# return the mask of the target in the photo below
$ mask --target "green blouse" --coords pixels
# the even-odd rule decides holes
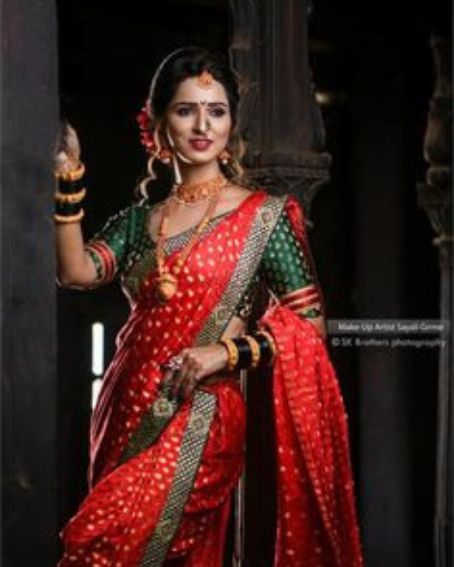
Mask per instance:
[[[116,269],[115,276],[120,278],[123,288],[129,297],[134,298],[137,294],[141,283],[149,272],[155,265],[155,244],[148,233],[148,222],[153,206],[145,203],[132,205],[122,210],[117,214],[109,218],[105,226],[90,239],[87,250],[90,254],[98,271],[98,285],[104,283],[100,259],[96,251],[90,249],[90,243],[101,241],[105,243],[114,254],[116,261]],[[284,208],[270,236],[258,269],[236,309],[235,313],[244,319],[248,318],[261,281],[265,283],[268,288],[278,299],[317,282],[309,261]],[[167,254],[183,246],[190,238],[195,229],[191,228],[167,239],[165,243],[165,250]],[[213,230],[229,212],[213,217],[205,230]],[[311,318],[321,316],[320,308],[312,308],[304,311],[304,316]]]

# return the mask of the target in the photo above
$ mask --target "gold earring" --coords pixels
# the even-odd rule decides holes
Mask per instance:
[[[218,158],[220,162],[224,165],[227,165],[232,158],[232,155],[230,151],[226,148],[219,154]]]
[[[157,155],[158,160],[165,164],[170,164],[171,161],[173,156],[172,152],[168,149],[169,148],[164,147],[159,150],[159,151]]]

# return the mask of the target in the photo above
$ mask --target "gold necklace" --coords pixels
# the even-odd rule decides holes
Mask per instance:
[[[227,180],[221,173],[218,176],[206,181],[195,183],[185,183],[175,186],[171,196],[180,204],[193,204],[205,201],[218,192],[218,190],[227,184]]]
[[[220,186],[215,193],[212,195],[204,216],[196,227],[189,241],[184,248],[180,251],[174,264],[171,273],[165,263],[166,257],[164,247],[164,242],[166,238],[168,224],[169,206],[169,201],[164,206],[158,231],[156,246],[156,258],[158,274],[156,281],[156,296],[161,303],[165,303],[171,299],[177,291],[178,285],[177,278],[185,262],[187,257],[199,236],[205,229],[212,217],[218,203],[220,194]]]

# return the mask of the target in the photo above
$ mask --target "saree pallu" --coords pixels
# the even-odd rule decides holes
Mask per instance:
[[[275,306],[266,312],[260,323],[273,334],[278,353],[273,371],[273,398],[276,441],[278,519],[274,566],[279,567],[338,567],[359,567],[363,564],[350,459],[347,418],[336,375],[328,356],[324,342],[312,324],[285,307]]]
[[[221,567],[231,494],[244,467],[245,404],[237,382],[232,377],[200,386],[193,397],[171,411],[162,396],[162,364],[186,347],[219,340],[250,277],[255,273],[268,237],[285,202],[260,190],[247,198],[242,205],[196,242],[179,277],[177,294],[164,306],[155,300],[155,271],[151,271],[142,283],[129,320],[117,337],[117,351],[106,373],[91,425],[90,492],[61,535],[66,550],[58,566],[81,565],[123,567],[167,566],[182,567]],[[273,308],[266,313],[261,322],[275,337],[278,349],[273,378],[278,474],[278,526],[275,567],[329,566],[356,567],[361,564],[344,410],[334,374],[321,341],[312,325],[285,308]],[[169,267],[176,259],[177,251],[168,257]]]

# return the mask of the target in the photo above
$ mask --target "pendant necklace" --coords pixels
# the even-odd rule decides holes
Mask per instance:
[[[227,183],[227,179],[223,176],[219,176],[209,181],[195,184],[185,184],[176,188],[175,193],[180,202],[189,202],[193,204],[198,201],[202,201],[209,200],[208,205],[203,217],[196,227],[189,241],[178,254],[177,258],[173,265],[171,270],[165,265],[166,257],[164,246],[167,234],[170,201],[166,202],[162,211],[158,232],[156,246],[156,258],[158,275],[156,279],[156,294],[158,299],[161,303],[165,303],[171,299],[177,291],[178,285],[178,276],[191,250],[199,237],[211,220],[219,200],[221,190]]]

